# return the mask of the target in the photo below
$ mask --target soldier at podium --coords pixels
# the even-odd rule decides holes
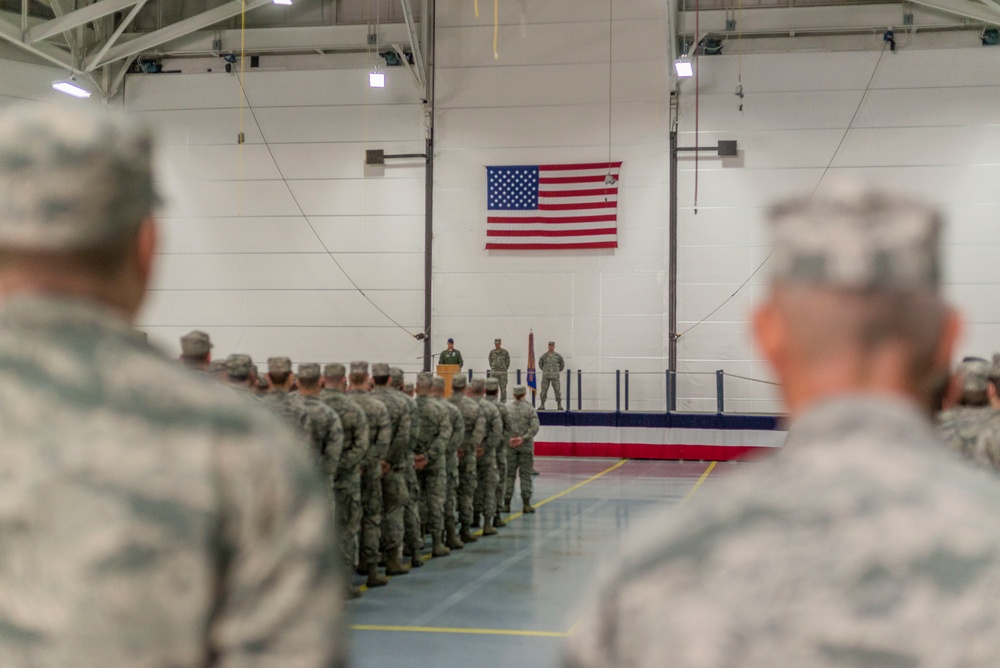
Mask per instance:
[[[447,341],[447,348],[439,354],[438,363],[442,365],[447,364],[453,364],[458,365],[460,369],[464,363],[461,352],[454,347],[454,339],[450,337]]]

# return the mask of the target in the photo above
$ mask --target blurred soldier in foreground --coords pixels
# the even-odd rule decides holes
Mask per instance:
[[[1000,639],[995,625],[1000,594],[1000,484],[952,456],[937,441],[928,413],[931,393],[947,370],[959,327],[958,316],[940,297],[939,216],[935,211],[891,195],[870,191],[792,201],[773,208],[768,219],[773,242],[771,292],[753,316],[755,338],[777,373],[792,422],[783,452],[714,484],[711,494],[699,494],[679,512],[664,516],[629,543],[570,643],[567,666],[984,666],[1000,665]]]
[[[497,482],[495,489],[495,511],[493,523],[494,528],[501,528],[505,526],[501,513],[506,484],[508,459],[507,454],[508,446],[511,436],[511,416],[508,406],[500,402],[498,397],[499,385],[496,379],[491,377],[485,380],[485,399],[498,409],[501,420],[502,428],[501,436],[496,448]]]
[[[346,370],[343,364],[328,364],[323,368],[324,386],[317,398],[335,411],[340,419],[344,434],[344,444],[334,477],[334,487],[340,554],[346,572],[354,571],[358,554],[358,543],[362,513],[361,490],[361,468],[368,455],[369,445],[369,432],[368,421],[362,408],[346,395]],[[350,597],[355,598],[361,595],[360,587],[348,589]]]
[[[453,393],[449,400],[461,412],[464,423],[464,435],[463,444],[457,452],[459,463],[459,483],[457,493],[457,499],[460,527],[460,540],[464,543],[471,543],[477,540],[471,533],[470,529],[474,521],[474,499],[478,481],[478,462],[484,455],[483,443],[486,433],[486,415],[473,397],[467,395],[467,382],[465,376],[457,375],[452,380]]]
[[[372,364],[372,373],[374,385],[371,395],[387,407],[391,429],[390,445],[387,456],[390,468],[382,478],[383,508],[383,519],[381,527],[381,548],[387,575],[405,575],[411,569],[400,561],[403,546],[405,511],[409,503],[407,467],[412,464],[413,452],[411,448],[411,427],[412,421],[409,403],[400,393],[392,389],[389,384],[391,371],[387,363]]]
[[[987,391],[990,373],[992,368],[990,363],[981,358],[966,358],[957,367],[954,380],[960,389],[957,405],[940,412],[937,417],[937,428],[939,435],[946,445],[965,458],[972,460],[976,458],[976,442],[983,425],[995,412],[990,404]]]
[[[564,358],[555,351],[555,341],[548,341],[548,351],[538,358],[538,367],[542,374],[542,381],[540,395],[540,405],[539,410],[545,410],[548,389],[550,384],[554,392],[558,410],[562,410],[561,399],[561,385],[560,374],[565,368]]]
[[[474,518],[471,527],[479,526],[479,517],[483,518],[483,536],[495,535],[497,531],[493,525],[496,513],[496,491],[498,476],[496,452],[503,436],[504,428],[501,416],[496,406],[485,398],[485,383],[483,379],[476,378],[468,385],[468,394],[477,401],[486,419],[486,430],[483,442],[483,456],[477,460],[478,478],[474,500]]]
[[[526,390],[525,386],[514,387],[514,401],[510,406],[511,420],[511,436],[505,447],[508,447],[507,462],[507,476],[503,512],[510,512],[510,506],[514,491],[516,475],[520,474],[520,491],[523,504],[523,513],[528,514],[534,513],[535,509],[531,505],[531,498],[533,490],[533,482],[531,473],[533,469],[533,440],[540,428],[537,414],[534,408],[525,400]]]
[[[180,338],[182,351],[180,358],[183,364],[189,368],[201,371],[207,371],[211,362],[211,357],[210,353],[212,346],[209,335],[202,331],[194,330]]]
[[[459,466],[458,451],[463,446],[465,434],[464,420],[460,410],[452,403],[444,399],[445,381],[442,377],[435,376],[432,380],[432,395],[448,414],[452,424],[452,434],[448,444],[446,464],[446,492],[444,508],[445,544],[450,549],[464,549],[464,543],[459,536],[456,517],[457,507],[457,497],[459,481]]]
[[[502,341],[498,337],[495,341],[495,348],[489,352],[488,361],[491,372],[491,377],[496,378],[499,384],[500,396],[500,400],[505,403],[507,398],[508,371],[510,364],[510,355],[508,351],[502,347]]]
[[[0,125],[0,438],[0,545],[0,666],[245,665],[344,665],[342,581],[330,554],[334,529],[319,477],[291,431],[276,418],[208,379],[187,372],[137,337],[131,326],[148,286],[156,248],[150,138],[127,118],[89,109],[24,104],[2,113]]]

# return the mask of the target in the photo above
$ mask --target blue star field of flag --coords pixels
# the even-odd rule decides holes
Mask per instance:
[[[487,167],[488,177],[488,191],[487,204],[489,210],[536,210],[538,206],[539,178],[539,166],[499,166],[497,167]]]

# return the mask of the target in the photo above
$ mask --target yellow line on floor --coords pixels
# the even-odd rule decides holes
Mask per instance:
[[[564,638],[568,635],[563,632],[523,630],[466,628],[438,627],[395,626],[387,625],[350,625],[351,630],[362,631],[403,632],[424,633],[512,636]]]
[[[685,496],[682,500],[681,504],[687,502],[695,493],[708,477],[718,462],[712,461],[692,488]]]

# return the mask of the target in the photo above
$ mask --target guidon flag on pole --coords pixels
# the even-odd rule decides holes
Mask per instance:
[[[534,345],[533,330],[529,330],[527,367],[526,374],[526,385],[532,390],[532,397],[536,394],[537,390],[536,371]]]
[[[621,162],[570,164],[487,166],[487,250],[560,250],[617,248],[617,208]]]

